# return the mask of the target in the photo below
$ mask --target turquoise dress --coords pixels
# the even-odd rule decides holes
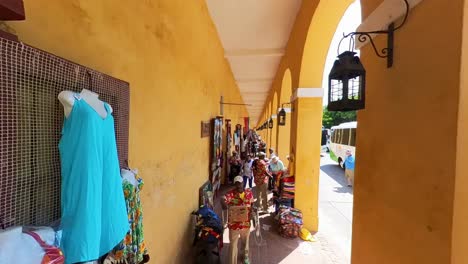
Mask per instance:
[[[129,228],[123,192],[115,137],[114,120],[106,103],[105,107],[107,112],[106,118],[102,118],[86,101],[80,98],[79,94],[75,94],[75,101],[70,115],[65,118],[59,147],[61,162],[62,185],[61,202],[62,217],[61,221],[62,237],[60,245],[64,253],[67,264],[95,260],[112,250],[125,236]]]

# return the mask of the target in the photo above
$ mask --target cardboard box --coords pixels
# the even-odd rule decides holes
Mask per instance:
[[[228,211],[228,215],[229,223],[240,222],[247,222],[250,220],[249,217],[249,207],[245,206],[230,206]]]

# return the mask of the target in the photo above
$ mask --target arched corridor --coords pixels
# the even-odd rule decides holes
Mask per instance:
[[[241,226],[243,239],[251,238],[251,263],[390,264],[466,264],[468,257],[468,176],[468,120],[468,87],[466,77],[468,73],[468,0],[360,0],[360,7],[354,6],[355,0],[99,0],[48,0],[46,9],[42,0],[9,0],[0,2],[0,226],[8,229],[0,231],[0,244],[5,245],[1,235],[12,227],[56,225],[63,218],[62,187],[67,183],[58,145],[63,133],[61,129],[68,109],[57,99],[60,92],[69,91],[71,108],[87,91],[105,109],[113,123],[104,137],[117,153],[98,153],[114,161],[111,170],[101,169],[100,174],[136,168],[145,185],[132,184],[142,205],[133,214],[143,225],[144,235],[136,248],[147,250],[155,264],[191,263],[194,253],[194,222],[191,213],[199,207],[221,209],[220,200],[233,186],[220,184],[226,181],[226,166],[230,166],[227,153],[237,147],[240,155],[231,160],[233,164],[243,168],[237,176],[247,180],[255,173],[245,167],[247,154],[258,155],[255,145],[242,145],[253,133],[248,129],[229,138],[227,120],[231,120],[231,136],[237,124],[253,129],[284,163],[282,170],[275,159],[262,160],[254,188],[253,201],[260,203],[258,187],[280,170],[292,178],[269,184],[283,189],[271,202],[283,202],[300,211],[302,226],[315,234],[318,241],[287,240],[279,236],[280,221],[274,220],[273,205],[263,217],[261,233],[269,244],[255,243],[258,236],[248,220],[246,191],[237,191],[234,203],[242,203],[244,213],[238,220],[250,226]],[[377,56],[390,42],[385,34],[371,35],[372,41],[358,44],[360,59],[365,70],[365,108],[358,111],[359,132],[356,139],[355,180],[352,193],[336,175],[338,171],[326,157],[321,157],[322,113],[326,99],[326,80],[336,48],[331,46],[342,32],[334,33],[349,6],[361,10],[362,22],[356,30],[382,32],[393,22],[398,27],[393,36],[393,66],[387,69],[387,60]],[[77,194],[108,198],[102,191],[109,187],[112,193],[128,195],[119,184],[107,185],[101,178],[89,177],[100,184],[90,184],[84,176]],[[343,246],[330,238],[337,230],[351,227],[353,236],[346,235],[345,253],[335,258],[321,254]],[[94,252],[78,261],[96,261],[103,253],[100,248],[85,249],[89,241],[80,241],[79,249]],[[81,208],[100,207],[99,201],[78,198],[71,201]],[[82,134],[72,140],[76,146],[98,147],[85,141]],[[113,221],[96,213],[88,223],[109,223]],[[130,211],[130,197],[113,202]],[[230,231],[226,231],[224,255],[229,254]],[[349,221],[331,221],[330,214],[341,214]],[[278,125],[279,113],[284,108],[284,125]],[[110,230],[99,230],[104,238],[112,236]],[[96,170],[77,159],[74,163]],[[406,10],[406,2],[409,9],[407,20],[403,20]],[[351,198],[355,200],[352,213],[349,204]],[[76,153],[72,147],[63,153]],[[327,185],[330,192],[319,190]],[[135,231],[130,219],[128,228]],[[81,232],[78,223],[73,231]],[[0,255],[6,252],[2,245]]]

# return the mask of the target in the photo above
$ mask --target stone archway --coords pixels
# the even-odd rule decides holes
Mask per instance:
[[[305,226],[314,231],[318,230],[318,189],[320,169],[320,142],[322,122],[322,98],[323,94],[322,83],[323,70],[331,41],[338,25],[348,7],[356,0],[338,0],[334,1],[320,1],[313,15],[306,37],[301,63],[298,86],[292,93],[292,109],[291,150],[294,156],[294,161],[292,165],[292,170],[296,177],[296,196],[295,205],[303,211]]]

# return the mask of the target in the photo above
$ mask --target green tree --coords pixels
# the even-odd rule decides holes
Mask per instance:
[[[342,123],[356,121],[356,111],[342,112],[334,112],[328,111],[326,105],[323,109],[323,114],[322,125],[326,128],[330,128],[334,126],[338,125]]]

